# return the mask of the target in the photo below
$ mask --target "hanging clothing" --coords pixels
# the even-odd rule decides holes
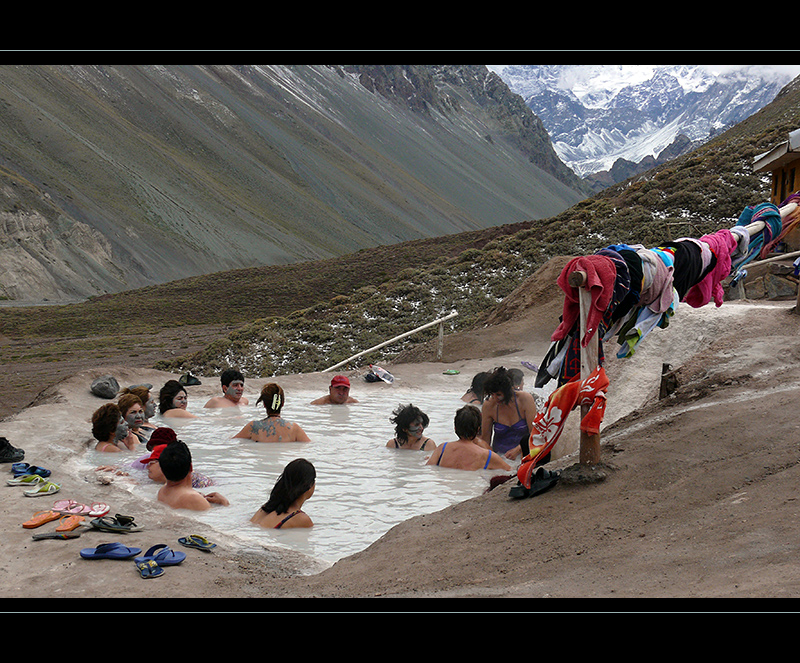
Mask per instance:
[[[713,299],[717,307],[722,306],[724,299],[724,291],[721,282],[731,274],[732,261],[731,257],[738,245],[737,237],[728,229],[722,229],[714,233],[702,236],[700,240],[709,246],[709,250],[713,253],[716,259],[714,268],[699,282],[690,288],[683,300],[692,307],[697,308],[702,307]]]

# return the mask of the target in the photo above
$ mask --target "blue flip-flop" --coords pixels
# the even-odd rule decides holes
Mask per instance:
[[[127,559],[134,557],[143,551],[139,548],[133,548],[125,546],[117,542],[102,544],[96,548],[88,548],[80,550],[80,556],[85,559]]]
[[[28,475],[37,475],[41,477],[46,478],[51,475],[51,471],[47,469],[37,466],[29,465],[25,467],[18,470],[14,470],[12,465],[12,471],[15,477],[18,477]]]
[[[160,566],[166,566],[177,565],[186,559],[186,554],[179,551],[173,551],[165,544],[158,544],[153,546],[141,557],[137,557],[133,560],[137,565],[141,562],[155,561]]]

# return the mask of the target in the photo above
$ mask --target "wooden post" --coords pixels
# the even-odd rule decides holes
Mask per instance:
[[[571,286],[578,288],[579,296],[580,324],[580,338],[582,339],[586,332],[586,325],[589,309],[591,305],[591,294],[584,286],[586,275],[583,271],[576,271],[569,274],[568,281]],[[600,433],[593,434],[580,430],[580,442],[579,461],[581,465],[592,465],[600,462]],[[581,349],[581,380],[585,380],[597,367],[599,359],[599,329],[592,336],[587,346]],[[581,405],[581,420],[585,417],[591,405]]]

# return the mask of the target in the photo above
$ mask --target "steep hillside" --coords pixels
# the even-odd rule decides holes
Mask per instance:
[[[385,283],[355,290],[349,297],[297,311],[288,316],[257,321],[189,357],[162,363],[161,368],[215,373],[225,366],[238,365],[256,376],[323,369],[393,337],[456,310],[459,316],[446,324],[450,332],[480,324],[492,310],[526,278],[555,256],[586,254],[613,243],[656,245],[661,241],[702,234],[734,225],[743,208],[769,199],[768,183],[752,172],[753,158],[785,139],[788,132],[800,125],[800,86],[796,79],[765,109],[691,153],[579,203],[558,216],[535,223],[526,229],[487,244],[481,251],[469,251],[433,265],[417,265]],[[371,355],[369,361],[385,361],[434,336],[435,327],[426,332],[402,340]],[[324,349],[322,353],[307,353],[308,346]]]
[[[552,216],[587,195],[578,179],[559,162],[539,121],[496,75],[481,66],[411,66],[395,67],[238,65],[25,65],[0,68],[0,298],[64,300],[158,284],[190,276],[252,266],[289,264],[344,255],[369,247],[457,233]]]

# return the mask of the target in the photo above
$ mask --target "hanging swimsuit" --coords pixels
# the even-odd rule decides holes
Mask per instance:
[[[279,529],[290,519],[294,516],[302,512],[301,510],[297,510],[289,514],[277,524],[274,528],[275,529]]]
[[[396,439],[398,438],[394,438],[395,448],[399,449],[402,448],[402,444]],[[424,450],[427,443],[430,439],[431,438],[426,438],[422,445],[421,446],[418,450]]]
[[[494,434],[492,444],[492,449],[499,454],[503,454],[519,445],[523,445],[523,452],[527,453],[525,448],[527,445],[527,439],[529,435],[529,431],[527,423],[519,411],[517,400],[515,393],[514,398],[515,407],[520,418],[515,424],[510,426],[496,422],[493,425]]]
[[[445,448],[448,443],[444,443],[441,448],[441,452],[437,460],[436,465],[439,465],[444,453]],[[493,451],[489,450],[489,454],[483,469],[485,469],[488,467],[490,460],[492,456],[492,452]]]

